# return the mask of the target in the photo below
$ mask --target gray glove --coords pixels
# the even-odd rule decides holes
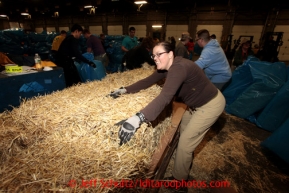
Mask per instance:
[[[112,92],[111,92],[110,96],[114,98],[116,98],[120,96],[120,95],[125,93],[128,91],[123,87],[122,87],[118,89]]]
[[[135,133],[140,126],[144,121],[145,119],[143,114],[141,113],[137,113],[137,114],[131,117],[122,123],[122,126],[121,126],[118,134],[120,139],[120,145],[127,143]]]

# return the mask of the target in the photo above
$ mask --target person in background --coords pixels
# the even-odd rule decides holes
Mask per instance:
[[[175,49],[175,56],[180,56],[184,58],[189,59],[189,53],[187,47],[185,45],[189,42],[191,38],[189,33],[187,32],[183,32],[181,36],[181,40],[180,41]]]
[[[96,68],[96,66],[93,62],[88,60],[84,57],[83,58],[82,54],[79,49],[79,42],[78,40],[81,36],[83,29],[80,25],[76,24],[74,24],[71,28],[71,35],[67,36],[62,42],[60,46],[56,55],[56,59],[55,61],[56,65],[62,67],[64,72],[65,82],[66,80],[66,86],[69,87],[75,84],[77,84],[81,82],[81,80],[76,67],[74,64],[74,60],[79,61],[81,61],[88,64],[94,68]]]
[[[232,74],[229,63],[223,50],[216,39],[211,39],[208,30],[204,29],[197,31],[195,42],[199,45],[199,46],[203,48],[203,49],[200,56],[198,60],[194,62],[202,69],[203,69],[206,75],[213,84],[220,90],[222,90],[223,86],[231,79]]]
[[[259,45],[257,44],[255,44],[252,49],[253,52],[255,56],[257,56],[259,49]]]
[[[216,35],[214,34],[213,33],[210,37],[212,38],[210,39],[216,39]]]
[[[60,33],[60,35],[56,36],[53,40],[52,45],[51,52],[53,56],[54,58],[58,50],[60,45],[61,45],[62,42],[65,38],[67,34],[68,33],[64,30],[63,29]]]
[[[236,67],[237,67],[243,64],[244,60],[245,61],[249,55],[254,55],[253,51],[251,49],[251,44],[250,40],[249,40],[245,38],[241,41],[241,42],[239,47],[237,51],[236,51],[234,56],[232,65]]]
[[[187,49],[189,53],[189,59],[192,60],[194,52],[194,43],[193,39],[190,39],[188,43],[186,45]]]
[[[173,99],[178,92],[177,97],[181,98],[188,107],[182,118],[180,126],[180,136],[176,151],[176,154],[172,176],[164,179],[167,180],[176,180],[179,182],[188,180],[193,158],[193,153],[195,149],[202,140],[209,129],[215,122],[224,110],[225,104],[225,99],[221,92],[213,85],[198,66],[194,62],[179,56],[174,57],[174,53],[170,42],[159,42],[153,49],[153,57],[157,67],[156,71],[146,78],[126,87],[115,90],[111,95],[114,98],[121,94],[138,92],[151,86],[161,79],[166,78],[165,83],[159,95],[154,99],[145,107],[137,113],[123,122],[119,130],[120,145],[127,143],[133,136],[142,123],[154,121],[162,111]],[[183,186],[177,191],[187,192],[187,188]]]
[[[98,36],[101,36],[98,38],[100,38],[102,45],[105,51],[109,46],[105,46],[105,34],[102,33]]]
[[[175,40],[174,36],[171,36],[170,41],[171,39],[170,43],[171,42],[173,50],[175,51],[176,44],[176,40]]]
[[[124,55],[122,59],[122,63],[119,67],[118,65],[119,70],[117,71],[121,71],[121,72],[125,70],[123,67],[127,64],[125,64],[126,56],[127,52],[138,45],[138,40],[136,36],[135,38],[135,29],[134,27],[130,27],[129,30],[129,36],[127,36],[123,39],[121,49],[124,53]]]
[[[98,60],[101,61],[104,66],[104,69],[108,64],[108,58],[105,51],[100,39],[96,36],[92,35],[88,29],[84,29],[83,32],[84,37],[87,39],[86,46],[87,44],[87,52],[92,53],[93,53],[94,57],[94,60]]]
[[[121,46],[122,51],[126,53],[127,52],[131,49],[138,45],[138,40],[136,36],[135,38],[135,29],[134,27],[130,27],[129,30],[129,36],[127,36],[123,39],[122,44],[122,48]]]
[[[153,40],[155,44],[159,43],[160,42],[159,38],[155,37],[154,36]]]
[[[141,68],[143,63],[147,62],[147,63],[151,65],[155,65],[155,63],[153,59],[151,58],[150,53],[152,50],[155,44],[152,37],[147,37],[145,39],[144,37],[140,45],[128,51],[125,58],[125,64],[126,64],[125,68],[131,70],[137,68]]]

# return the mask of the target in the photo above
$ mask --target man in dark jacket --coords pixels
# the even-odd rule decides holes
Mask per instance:
[[[71,29],[71,35],[67,36],[62,42],[60,46],[56,55],[56,59],[55,63],[59,66],[63,68],[67,88],[68,87],[69,87],[80,82],[81,82],[81,80],[76,67],[74,64],[74,60],[79,61],[81,61],[88,64],[94,68],[97,66],[92,62],[83,57],[79,49],[79,44],[78,40],[81,36],[83,29],[80,25],[76,24],[74,24]]]
[[[155,65],[155,63],[153,59],[151,58],[150,51],[151,53],[153,46],[154,48],[154,42],[152,38],[150,37],[145,37],[147,38],[143,38],[141,45],[138,46],[132,49],[127,52],[124,58],[125,68],[131,70],[137,68],[141,68],[143,63],[147,62],[147,63],[151,65]]]

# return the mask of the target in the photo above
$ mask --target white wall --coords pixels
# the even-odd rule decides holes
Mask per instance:
[[[261,35],[263,27],[262,25],[235,25],[234,27],[233,25],[232,36],[233,34],[232,41],[233,39],[232,46],[233,49],[234,45],[234,40],[236,40],[238,39],[240,35],[244,36],[254,36],[253,38],[252,47],[256,44],[260,45],[259,44],[259,42],[261,38]],[[249,39],[248,37],[247,39]]]
[[[61,32],[63,30],[67,31],[65,32],[69,31],[69,27],[61,26],[63,27],[59,27],[59,32]]]
[[[108,35],[123,35],[122,25],[121,27],[121,25],[115,25],[113,26],[108,26]]]
[[[174,37],[176,41],[176,46],[179,42],[179,38],[181,38],[181,34],[184,32],[188,32],[188,25],[167,25],[166,30],[166,41],[168,41],[168,37],[174,36],[172,37]],[[192,37],[192,34],[191,35]]]
[[[10,28],[20,28],[19,23],[17,22],[9,22]]]
[[[56,31],[55,27],[48,27],[46,28],[48,33],[55,32],[56,32]]]
[[[35,28],[36,33],[42,33],[43,31],[43,27],[39,27],[41,28]]]
[[[89,29],[90,33],[98,36],[102,33],[103,33],[102,28],[102,26],[89,26]]]

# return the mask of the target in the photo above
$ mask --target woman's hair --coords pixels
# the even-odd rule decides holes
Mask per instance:
[[[171,43],[167,41],[162,41],[164,42],[160,42],[155,45],[158,46],[162,46],[167,53],[169,53],[171,50],[174,54],[174,49]]]

